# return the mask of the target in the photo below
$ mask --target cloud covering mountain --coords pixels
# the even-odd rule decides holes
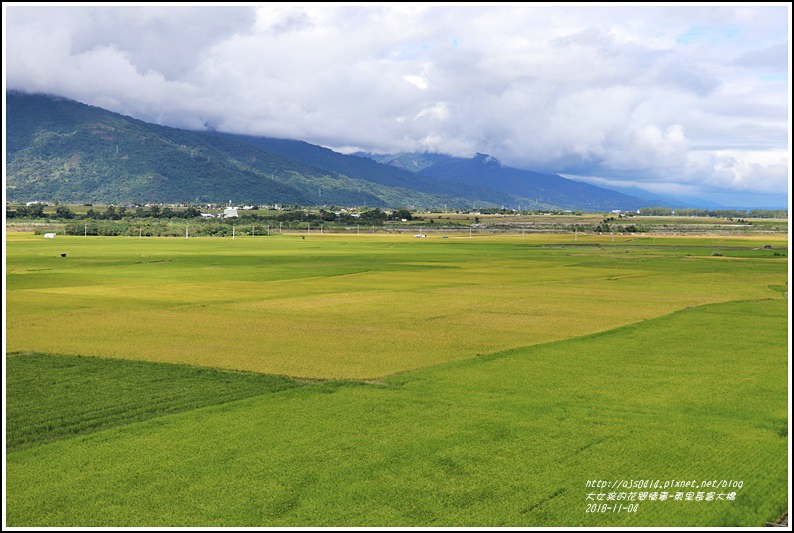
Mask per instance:
[[[176,127],[305,140],[339,150],[387,153],[428,150],[463,156],[486,152],[511,166],[574,176],[592,183],[621,183],[657,193],[707,197],[725,204],[786,204],[790,166],[788,143],[790,93],[788,47],[790,5],[756,6],[338,6],[278,4],[227,7],[93,6],[80,7],[4,6],[7,88],[57,94],[156,123]]]

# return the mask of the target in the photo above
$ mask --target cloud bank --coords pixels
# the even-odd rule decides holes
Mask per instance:
[[[430,150],[465,156],[485,152],[512,166],[572,175],[595,183],[637,186],[656,193],[722,197],[723,201],[779,198],[778,205],[786,204],[790,167],[789,6],[609,6],[338,6],[273,4],[229,7],[36,7],[4,4],[6,88],[58,94],[145,120],[171,126],[301,139],[338,149],[383,152]]]

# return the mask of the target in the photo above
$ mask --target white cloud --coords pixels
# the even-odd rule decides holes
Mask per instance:
[[[38,7],[4,5],[6,45],[6,81],[9,88],[54,93],[148,120],[179,127],[218,129],[253,134],[291,137],[336,147],[357,147],[378,152],[430,149],[465,155],[485,151],[515,166],[640,184],[748,191],[784,194],[789,187],[788,118],[790,97],[787,55],[789,8],[785,6],[426,6],[338,6],[287,4],[262,4],[249,7]]]
[[[413,75],[403,75],[402,77],[409,83],[414,86],[421,90],[424,90],[428,88],[428,83],[426,79],[421,76]]]

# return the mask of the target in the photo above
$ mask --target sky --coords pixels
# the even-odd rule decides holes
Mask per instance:
[[[661,5],[491,4],[334,5],[302,3],[237,4],[231,7],[166,5],[40,6],[3,3],[4,81],[6,89],[56,94],[150,122],[176,127],[299,139],[347,153],[357,151],[384,153],[430,150],[463,157],[486,152],[509,166],[554,173],[600,185],[634,187],[657,194],[703,198],[726,206],[785,207],[789,202],[791,96],[790,79],[790,4]]]

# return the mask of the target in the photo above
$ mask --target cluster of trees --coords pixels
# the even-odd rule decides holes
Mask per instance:
[[[400,221],[404,220],[409,221],[414,218],[412,214],[409,210],[405,209],[397,209],[390,214],[387,219],[391,221]]]
[[[576,215],[578,216],[583,214],[583,212],[579,210],[564,210],[560,209],[552,210],[548,209],[526,210],[518,210],[506,208],[482,208],[475,211],[480,214],[491,215],[497,214],[502,215],[516,215],[514,214],[531,215],[549,214],[556,215]],[[458,213],[465,213],[465,211],[458,211]]]
[[[592,227],[592,231],[602,233],[610,233],[614,232],[621,233],[625,232],[630,233],[641,233],[647,231],[646,229],[641,226],[631,225],[626,226],[620,225],[611,225],[605,221]],[[575,226],[580,230],[584,229],[586,232],[589,228],[587,226]]]
[[[302,210],[290,211],[281,213],[273,219],[280,222],[321,222],[347,224],[383,225],[384,221],[397,218],[394,213],[400,213],[400,210],[393,212],[391,217],[379,208],[365,211],[355,218],[351,213],[333,211],[322,209],[317,213]],[[243,215],[244,218],[263,218],[255,214],[253,215]],[[410,213],[405,211],[408,215],[410,218]]]
[[[693,208],[679,208],[675,209],[664,207],[644,207],[639,210],[640,216],[667,216],[714,217],[719,218],[734,219],[746,217],[751,218],[788,218],[788,212],[784,210],[752,209],[753,210],[723,209],[717,209],[713,210]]]
[[[786,210],[755,209],[751,209],[747,214],[748,218],[765,218],[788,219],[788,211]]]
[[[485,208],[477,211],[481,214],[494,214],[511,215],[516,213],[513,209],[497,208]]]
[[[76,219],[81,220],[85,219],[100,220],[119,220],[132,218],[181,219],[190,219],[200,217],[200,211],[194,207],[189,207],[185,209],[174,209],[170,207],[161,207],[156,205],[149,207],[142,207],[134,210],[130,210],[123,206],[118,207],[110,205],[104,211],[96,210],[90,207],[84,215],[75,213],[68,207],[63,205],[57,206],[54,214],[48,215],[44,213],[44,204],[36,204],[28,206],[19,206],[14,209],[6,206],[6,219],[16,218],[23,219],[58,219],[69,220]]]
[[[200,217],[201,215],[200,211],[194,207],[189,207],[185,209],[174,209],[170,207],[162,207],[155,205],[148,207],[138,207],[134,212],[130,211],[124,206],[118,207],[108,206],[104,212],[94,211],[91,207],[83,218],[99,220],[120,220],[123,218],[144,218],[167,219],[177,218],[182,219],[190,219]],[[73,218],[71,217],[60,217],[63,218]]]
[[[65,231],[66,235],[115,236],[168,237],[178,237],[183,238],[187,235],[193,237],[224,237],[252,235],[257,236],[266,236],[273,234],[273,228],[260,224],[231,225],[218,221],[212,221],[193,224],[187,224],[183,222],[169,221],[143,222],[135,223],[130,220],[115,221],[111,220],[93,220],[87,219],[80,222],[71,222],[66,224]]]
[[[44,205],[39,203],[28,206],[21,206],[13,210],[6,206],[6,219],[20,218],[33,219],[45,218],[44,211]]]
[[[201,212],[198,208],[191,206],[183,209],[154,205],[146,207],[129,208],[111,205],[102,210],[86,204],[89,208],[85,214],[76,213],[64,205],[57,206],[54,214],[44,213],[45,204],[32,204],[28,206],[6,207],[6,219],[44,219],[113,221],[148,219],[168,220],[175,219],[197,219],[201,217]],[[285,211],[267,215],[244,212],[239,212],[239,218],[225,218],[226,225],[248,224],[262,220],[286,223],[301,222],[378,225],[383,225],[385,221],[416,219],[408,209],[398,209],[388,214],[379,208],[363,211],[358,217],[346,212],[322,209],[318,212],[297,208],[291,211]]]

